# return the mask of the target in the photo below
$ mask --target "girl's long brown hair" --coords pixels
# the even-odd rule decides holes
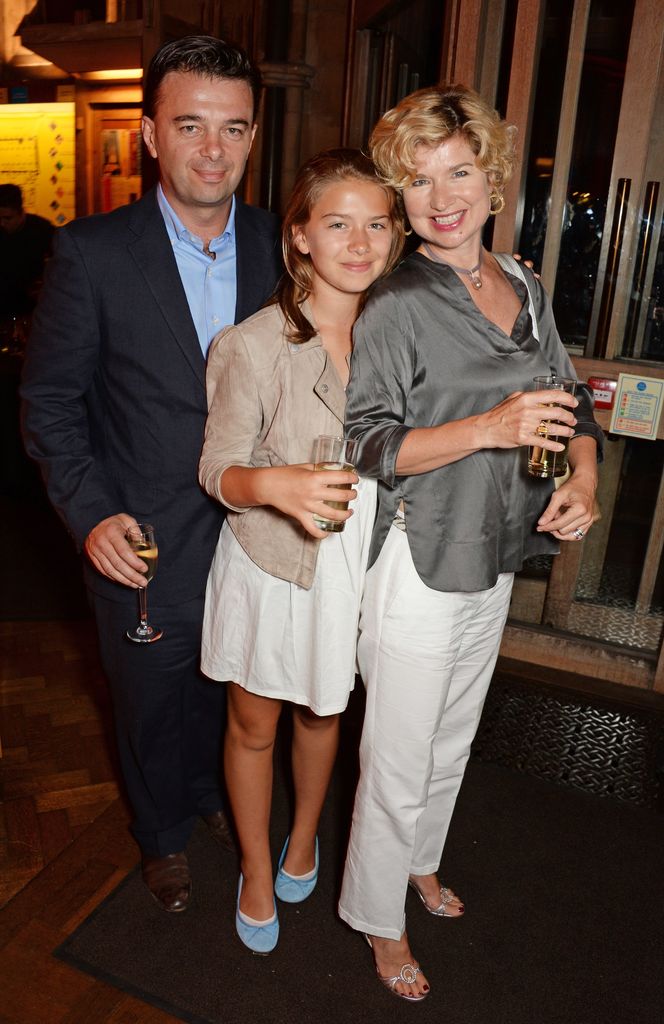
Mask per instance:
[[[358,149],[338,148],[321,152],[306,163],[298,171],[282,226],[282,250],[286,271],[275,291],[275,300],[285,315],[289,340],[300,344],[311,339],[317,332],[302,311],[301,305],[311,294],[313,286],[313,265],[309,255],[301,252],[294,243],[294,229],[304,225],[309,221],[313,207],[327,186],[348,180],[363,181],[378,185],[385,190],[389,203],[389,212],[393,235],[389,256],[383,274],[387,274],[395,265],[402,251],[404,239],[404,221],[400,200],[395,190],[381,180],[372,161]]]

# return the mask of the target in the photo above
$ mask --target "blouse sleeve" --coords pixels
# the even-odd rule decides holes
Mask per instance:
[[[391,488],[396,483],[396,462],[400,447],[411,428],[405,422],[408,393],[412,384],[415,359],[412,328],[396,297],[388,292],[384,292],[367,305],[354,327],[350,380],[347,390],[345,433],[360,442],[356,468],[361,475],[377,478]]]
[[[215,337],[209,352],[206,381],[209,413],[206,424],[204,441],[199,467],[199,481],[207,493],[234,511],[245,511],[228,503],[221,490],[221,476],[229,466],[251,466],[253,452],[262,427],[262,407],[253,365],[242,332],[236,327],[228,327]]]

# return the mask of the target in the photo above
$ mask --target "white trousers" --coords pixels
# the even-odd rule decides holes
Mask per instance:
[[[416,573],[405,533],[392,527],[377,561],[366,577],[357,661],[367,690],[366,710],[360,749],[360,773],[339,908],[340,917],[356,930],[398,941],[405,929],[405,902],[409,874],[425,875],[437,872],[451,817],[494,667],[509,607],[514,574],[502,574],[493,589],[471,593],[445,593],[428,588]]]

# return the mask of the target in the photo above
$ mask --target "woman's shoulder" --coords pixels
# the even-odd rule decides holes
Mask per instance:
[[[538,298],[543,301],[547,295],[546,291],[538,274],[521,260],[517,260],[510,253],[494,252],[490,255],[492,255],[499,264],[502,270],[517,280],[526,285],[534,299]]]
[[[375,290],[385,289],[399,290],[403,288],[411,287],[413,283],[417,282],[422,278],[423,268],[423,259],[417,252],[413,252],[403,258],[393,271],[385,277],[381,279],[375,287]]]
[[[412,290],[420,284],[422,272],[417,260],[408,255],[387,277],[381,279],[371,288],[364,309],[377,306],[399,305],[410,300]]]

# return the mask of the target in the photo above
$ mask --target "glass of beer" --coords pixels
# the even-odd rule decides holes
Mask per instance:
[[[339,470],[354,472],[354,464],[357,442],[349,438],[321,435],[316,440],[314,452],[314,471],[322,471]],[[314,514],[314,520],[319,529],[329,532],[342,532],[346,521],[339,521],[325,518]],[[330,507],[341,510],[347,509],[349,503],[330,500],[325,502]],[[351,490],[351,484],[333,484],[335,488]]]
[[[567,471],[568,450],[570,437],[566,435],[559,435],[555,434],[556,420],[542,420],[538,429],[538,434],[542,437],[564,445],[563,451],[552,451],[537,444],[530,445],[528,449],[528,475],[544,479],[554,478],[564,476]],[[535,391],[563,391],[575,395],[576,380],[551,375],[533,377]],[[550,408],[559,405],[552,394],[552,401],[544,404]]]
[[[145,577],[149,584],[156,572],[158,555],[158,550],[153,526],[145,523],[140,523],[129,528],[124,536],[134,551],[147,567]],[[147,586],[138,588],[140,621],[133,630],[128,630],[126,635],[129,640],[138,643],[151,643],[161,638],[164,632],[148,623],[147,615]]]

